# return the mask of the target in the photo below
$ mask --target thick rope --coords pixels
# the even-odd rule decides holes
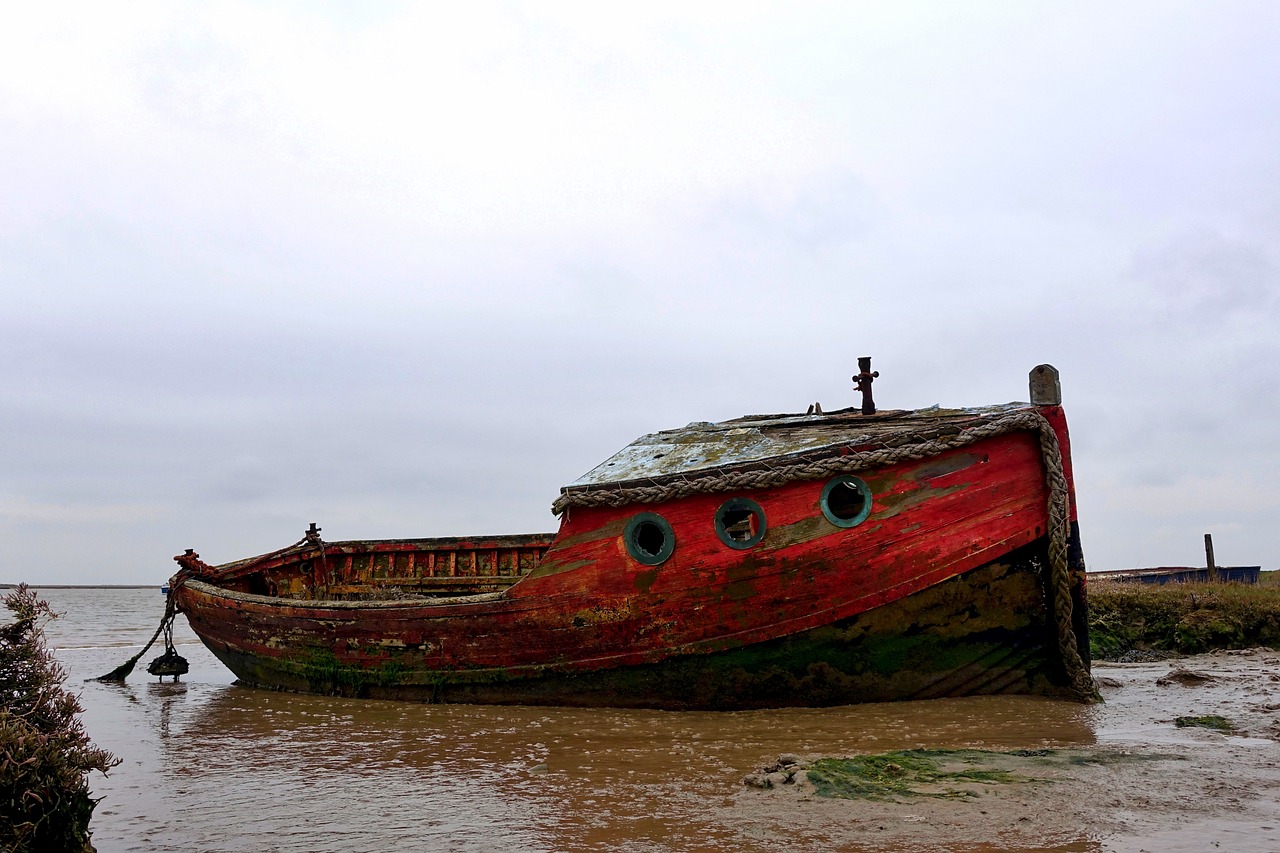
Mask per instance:
[[[1101,694],[1081,656],[1073,627],[1073,602],[1071,592],[1071,579],[1067,554],[1067,532],[1070,515],[1070,492],[1066,479],[1057,435],[1045,419],[1037,414],[1041,424],[1038,435],[1048,488],[1049,545],[1048,552],[1054,614],[1061,658],[1073,690],[1082,701],[1101,702]]]
[[[659,503],[698,494],[776,487],[791,482],[822,479],[835,475],[926,458],[991,437],[1019,430],[1039,431],[1041,427],[1052,429],[1038,412],[1022,411],[995,419],[957,433],[928,439],[915,443],[791,464],[773,464],[769,469],[719,473],[651,485],[565,492],[553,503],[552,512],[558,515],[572,507],[618,507],[634,503]]]
[[[573,507],[617,507],[633,504],[660,503],[693,495],[776,487],[792,482],[822,479],[837,475],[928,458],[996,436],[1026,430],[1038,435],[1048,494],[1049,541],[1048,556],[1052,603],[1060,656],[1074,692],[1084,701],[1100,701],[1100,694],[1081,657],[1073,627],[1073,609],[1070,573],[1067,558],[1067,534],[1070,496],[1057,437],[1050,423],[1036,410],[1024,410],[995,418],[957,433],[930,438],[915,443],[829,457],[813,461],[778,465],[762,470],[727,472],[649,485],[565,492],[553,503],[552,511],[558,515]]]

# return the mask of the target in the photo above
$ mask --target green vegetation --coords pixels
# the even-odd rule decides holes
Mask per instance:
[[[1180,728],[1189,727],[1201,727],[1225,733],[1232,733],[1238,730],[1232,721],[1224,717],[1216,715],[1205,715],[1203,716],[1183,716],[1175,718],[1175,726]]]
[[[1075,768],[1138,762],[1184,760],[1183,756],[1166,753],[1140,753],[1100,750],[1023,749],[1004,752],[975,749],[917,749],[840,758],[824,757],[808,763],[801,762],[789,765],[782,759],[744,780],[745,784],[761,788],[774,787],[760,775],[785,770],[788,774],[787,784],[803,778],[819,797],[892,801],[923,797],[955,799],[977,797],[982,786],[1001,784],[1049,783],[1071,778]]]
[[[1135,652],[1154,652],[1194,654],[1217,649],[1231,649],[1263,646],[1280,649],[1280,584],[1244,585],[1240,584],[1192,583],[1158,585],[1091,579],[1089,586],[1090,639],[1093,656],[1098,659],[1115,660]]]
[[[921,796],[947,798],[977,796],[973,790],[948,786],[967,783],[992,784],[1025,781],[1002,768],[976,766],[978,762],[988,761],[999,753],[989,753],[979,750],[904,750],[881,754],[819,759],[807,768],[807,778],[818,796],[880,800]]]
[[[23,584],[3,599],[4,606],[13,614],[14,622],[0,627],[0,850],[24,853],[39,851],[90,851],[89,822],[96,803],[89,795],[87,773],[96,770],[104,773],[118,762],[111,754],[92,745],[78,717],[82,710],[76,697],[64,689],[65,673],[45,645],[40,623],[56,615]]]

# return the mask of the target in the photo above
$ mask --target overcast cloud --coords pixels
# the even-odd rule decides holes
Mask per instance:
[[[641,4],[375,4],[243,3],[17,4],[0,14],[0,581],[160,583],[187,546],[215,563],[284,546],[316,520],[330,539],[552,531],[557,490],[639,435],[697,420],[851,404],[856,356],[874,356],[882,408],[1025,400],[1027,370],[1044,361],[1060,368],[1072,431],[1085,553],[1092,569],[1200,563],[1203,533],[1213,531],[1220,563],[1280,568],[1280,395],[1280,4],[1151,1],[1147,3]]]

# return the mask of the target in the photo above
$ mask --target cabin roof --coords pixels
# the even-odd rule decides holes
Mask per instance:
[[[927,437],[960,429],[975,422],[1031,407],[1017,402],[976,408],[946,409],[935,406],[918,410],[893,410],[864,416],[856,407],[822,414],[790,414],[752,415],[717,423],[693,422],[681,428],[666,430],[639,438],[573,482],[563,487],[562,492],[641,484],[728,470],[766,468],[772,461],[796,461],[827,456],[847,450],[861,450],[898,444],[907,438]]]

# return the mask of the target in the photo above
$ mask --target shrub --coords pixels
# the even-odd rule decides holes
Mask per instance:
[[[119,762],[109,753],[93,746],[79,719],[82,709],[76,696],[62,687],[67,675],[46,647],[41,624],[56,615],[23,584],[2,600],[5,607],[12,613],[14,622],[0,627],[0,850],[22,853],[41,851],[90,851],[89,822],[96,803],[90,796],[87,775],[91,771],[105,772]]]

